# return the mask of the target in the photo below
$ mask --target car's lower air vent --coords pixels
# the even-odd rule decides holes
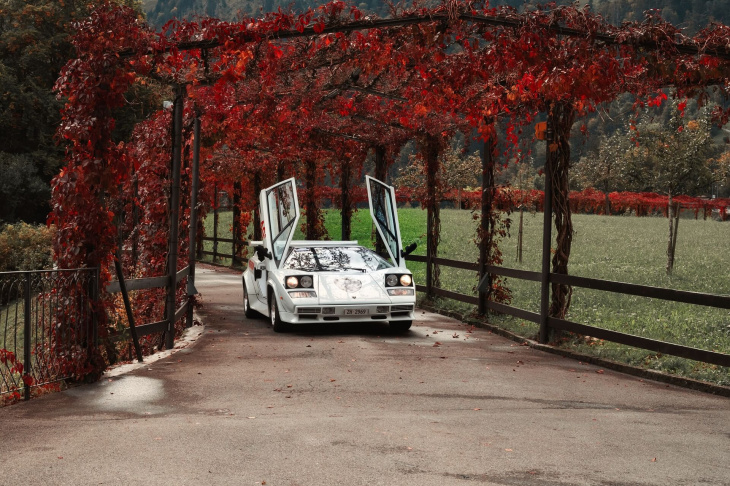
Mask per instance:
[[[391,308],[391,312],[402,311],[412,311],[413,309],[413,305],[392,305]]]
[[[297,313],[300,314],[317,314],[321,313],[321,308],[319,307],[301,307],[297,308]]]

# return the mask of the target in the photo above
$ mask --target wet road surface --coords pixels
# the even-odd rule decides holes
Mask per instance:
[[[244,318],[239,273],[202,267],[195,281],[205,306],[197,312],[206,327],[195,326],[193,336],[171,355],[126,370],[109,372],[101,381],[0,409],[0,484],[281,485],[613,485],[730,485],[730,400],[621,374],[529,348],[438,315],[418,311],[419,318],[410,332],[400,335],[391,332],[386,325],[306,327],[287,334],[275,334],[264,319]]]

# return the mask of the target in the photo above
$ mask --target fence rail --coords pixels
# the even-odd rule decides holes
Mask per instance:
[[[97,341],[97,321],[92,304],[98,297],[98,273],[96,269],[7,272],[0,273],[0,401],[17,399],[21,396],[28,400],[34,390],[53,385],[74,375],[75,371],[89,359],[89,352]]]
[[[243,258],[237,255],[239,249],[249,245],[248,241],[239,241],[229,238],[200,237],[201,242],[213,242],[213,251],[209,251],[202,248],[198,251],[198,258],[201,259],[204,254],[212,257],[212,262],[216,263],[222,258],[231,259],[233,266],[241,266],[247,262],[248,258]],[[230,252],[225,252],[219,249],[218,243],[226,243],[231,245],[231,249]]]
[[[124,283],[127,292],[138,290],[147,290],[157,288],[166,288],[171,278],[164,276],[162,277],[149,277],[133,279],[124,279]],[[135,326],[137,335],[140,337],[160,332],[172,331],[170,322],[167,320],[159,321]],[[192,326],[192,314],[189,300],[186,299],[176,310],[173,318],[173,322],[177,322],[185,316],[188,320],[186,327]],[[190,277],[190,266],[187,266],[177,272],[175,282],[176,287],[186,278]],[[122,292],[120,282],[115,280],[110,282],[104,290],[108,293],[118,293]],[[112,337],[112,341],[118,341],[122,338],[118,335]],[[189,295],[194,294],[193,289],[189,289]]]
[[[549,329],[564,330],[594,337],[621,344],[716,365],[730,367],[730,355],[647,338],[556,318],[529,311],[512,306],[489,301],[485,306],[494,311],[536,323],[547,322]],[[575,276],[551,273],[548,277],[548,284],[561,284],[590,289],[691,304],[723,309],[730,309],[730,296],[691,292]],[[439,296],[474,305],[479,305],[480,300],[485,298],[489,275],[497,275],[537,282],[541,281],[543,275],[539,272],[520,270],[496,266],[486,266],[487,275],[478,284],[479,296],[470,296],[427,285],[416,285],[416,290],[434,296]],[[478,270],[478,264],[437,258],[433,258],[432,263],[451,268]],[[428,258],[424,256],[408,255],[405,260],[428,264]]]

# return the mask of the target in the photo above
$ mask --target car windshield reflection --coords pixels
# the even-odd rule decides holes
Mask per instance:
[[[359,271],[363,272],[374,271],[394,267],[391,263],[381,257],[371,250],[363,247],[310,247],[306,248],[293,248],[284,264],[283,269],[309,271]]]

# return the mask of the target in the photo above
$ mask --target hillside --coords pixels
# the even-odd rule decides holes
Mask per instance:
[[[579,3],[589,3],[594,11],[600,13],[613,23],[642,19],[645,11],[655,8],[667,20],[691,33],[695,32],[711,22],[730,24],[730,0],[585,0]],[[324,3],[316,0],[143,0],[141,2],[151,24],[159,27],[172,18],[190,18],[196,15],[211,16],[227,20],[234,20],[241,16],[257,16],[262,12],[273,11],[280,7],[285,8],[291,5],[298,11]],[[356,3],[360,9],[386,17],[389,11],[388,3],[382,0],[363,0]],[[518,9],[527,8],[538,3],[532,0],[496,0],[489,3],[493,5],[510,5]],[[568,0],[558,0],[557,4],[569,4],[574,2]]]

